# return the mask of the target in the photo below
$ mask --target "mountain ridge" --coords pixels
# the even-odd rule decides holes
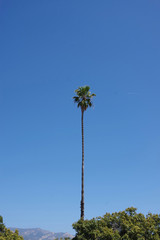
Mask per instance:
[[[8,228],[12,231],[15,231],[16,229],[18,230],[20,235],[23,236],[24,240],[53,240],[58,238],[58,239],[62,238],[61,239],[69,238],[72,239],[74,236],[66,232],[67,233],[61,232],[53,232],[39,228],[20,228],[10,227]]]

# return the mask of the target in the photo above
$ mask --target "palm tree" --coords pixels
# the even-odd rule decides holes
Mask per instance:
[[[76,96],[73,97],[75,103],[77,103],[77,107],[80,107],[81,109],[81,120],[82,138],[82,180],[81,185],[82,183],[81,192],[81,204],[80,202],[81,210],[81,219],[84,220],[84,132],[83,121],[84,113],[87,109],[88,107],[92,107],[92,101],[91,101],[93,96],[97,96],[95,94],[91,94],[89,86],[85,86],[83,87],[79,87],[76,91],[75,89]]]

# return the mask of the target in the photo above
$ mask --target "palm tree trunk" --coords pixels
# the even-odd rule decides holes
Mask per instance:
[[[81,219],[84,220],[84,134],[83,119],[84,111],[82,110],[81,122],[82,130],[82,174],[81,178],[82,176],[81,182],[82,180],[81,185],[82,183],[81,190]]]

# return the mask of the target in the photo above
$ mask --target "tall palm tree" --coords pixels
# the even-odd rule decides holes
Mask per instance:
[[[93,96],[97,96],[95,94],[91,94],[89,86],[82,86],[84,87],[79,87],[76,91],[75,89],[76,96],[73,97],[75,103],[77,103],[77,107],[80,107],[81,109],[81,120],[82,138],[82,176],[81,185],[82,183],[81,192],[81,205],[80,203],[81,209],[81,219],[84,220],[84,130],[83,121],[84,113],[87,109],[88,107],[92,107],[92,101],[91,101]]]

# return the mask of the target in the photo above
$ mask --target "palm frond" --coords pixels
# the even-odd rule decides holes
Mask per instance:
[[[73,98],[75,103],[78,103],[80,100],[78,96],[74,96]]]

